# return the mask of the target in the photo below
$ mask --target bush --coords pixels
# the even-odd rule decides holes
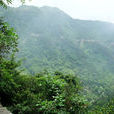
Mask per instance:
[[[17,75],[19,76],[13,77],[12,76],[12,80],[13,80],[15,84],[14,88],[15,89],[11,88],[12,90],[5,92],[9,95],[11,91],[14,92],[13,96],[10,96],[10,99],[12,99],[9,108],[14,114],[28,114],[47,113],[57,113],[66,112],[79,113],[80,111],[84,111],[86,107],[84,106],[86,106],[83,99],[84,98],[79,95],[80,89],[80,85],[78,80],[75,76],[69,75],[65,75],[61,73],[62,74],[39,74],[35,76]]]

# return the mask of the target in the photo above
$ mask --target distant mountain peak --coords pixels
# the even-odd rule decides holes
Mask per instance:
[[[107,72],[114,72],[114,61],[113,63],[114,57],[113,45],[114,39],[114,24],[107,23],[103,22],[84,20],[77,20],[73,19],[68,15],[59,9],[58,8],[45,6],[44,7],[26,6],[22,6],[18,8],[10,8],[6,11],[7,10],[3,11],[4,10],[0,9],[0,15],[4,16],[9,24],[15,28],[18,33],[20,38],[19,41],[19,47],[20,49],[19,56],[23,57],[27,57],[27,59],[23,65],[34,72],[38,72],[37,71],[44,68],[51,67],[52,69],[56,68],[55,65],[59,69],[65,68],[66,69],[79,69],[80,72],[84,72],[86,71],[92,74],[93,73],[95,72],[99,74],[99,72],[104,72],[104,68]],[[99,69],[96,67],[99,66]],[[31,66],[32,63],[32,68]]]

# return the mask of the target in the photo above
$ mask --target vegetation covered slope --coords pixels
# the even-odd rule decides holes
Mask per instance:
[[[19,34],[20,38],[20,45],[19,43],[20,52],[18,56],[26,58],[26,59],[23,64],[26,69],[31,73],[33,73],[43,70],[41,69],[50,68],[56,70],[56,69],[63,70],[71,71],[71,69],[78,74],[78,72],[82,75],[85,73],[91,74],[91,76],[97,75],[101,76],[104,72],[113,73],[114,71],[114,60],[113,62],[114,56],[112,50],[113,45],[114,29],[114,25],[109,23],[93,21],[89,21],[75,20],[73,19],[63,12],[56,8],[46,7],[39,8],[26,6],[21,6],[23,7],[15,8],[8,8],[7,12],[2,10],[1,9],[0,14],[5,16],[5,18],[16,30]]]
[[[83,82],[85,86],[83,96],[85,93],[85,97],[89,102],[90,113],[98,113],[104,112],[113,113],[113,92],[114,88],[113,81],[113,63],[113,24],[100,22],[83,21],[79,20],[74,20],[64,13],[56,8],[52,8],[46,7],[38,9],[38,8],[24,6],[19,8],[10,8],[6,11],[1,9],[0,15],[5,16],[7,21],[14,27],[15,27],[20,37],[20,46],[19,44],[20,52],[18,57],[26,57],[26,61],[24,61],[23,65],[31,73],[37,72],[47,67],[53,70],[57,69],[62,70],[72,71],[77,73],[83,78]],[[79,82],[76,76],[62,74],[59,72],[55,72],[53,75],[47,72],[38,74],[34,76],[20,75],[20,72],[17,70],[18,64],[15,60],[14,56],[12,54],[11,58],[3,58],[0,65],[0,77],[0,101],[10,109],[14,113],[27,113],[50,112],[48,113],[68,112],[79,113],[87,108],[88,104],[83,103],[84,99],[79,93],[80,87]],[[1,37],[0,44],[5,42],[6,50],[9,45],[13,48],[10,43],[8,44],[9,40],[9,36],[14,42],[14,49],[17,45],[16,41],[12,39],[14,36],[17,40],[17,36],[13,30],[3,23],[1,27]],[[0,51],[1,56],[5,54]],[[99,97],[94,96],[96,93]],[[95,106],[94,110],[90,109]],[[111,102],[107,103],[108,99]],[[10,50],[8,47],[8,53]],[[5,34],[4,30],[7,32]],[[97,110],[97,105],[99,106]]]
[[[18,58],[25,58],[22,64],[28,73],[32,74],[36,73],[45,69],[52,71],[58,70],[64,72],[77,74],[83,81],[84,85],[88,85],[85,90],[85,94],[88,93],[88,97],[91,97],[98,100],[94,94],[100,95],[102,97],[104,90],[108,97],[109,92],[107,92],[107,88],[113,91],[111,88],[113,88],[114,62],[114,55],[113,46],[114,38],[113,40],[114,34],[114,24],[104,22],[94,21],[75,20],[60,10],[56,8],[50,7],[43,7],[39,8],[31,6],[22,6],[18,8],[8,8],[7,10],[3,9],[0,10],[0,15],[4,16],[6,20],[11,26],[15,28],[20,37],[19,42],[19,50]]]

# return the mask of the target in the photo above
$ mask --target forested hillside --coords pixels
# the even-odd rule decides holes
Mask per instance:
[[[62,11],[56,8],[47,6],[39,8],[31,6],[20,6],[22,7],[14,8],[8,7],[7,10],[0,7],[0,16],[3,16],[5,21],[9,23],[16,31],[19,36],[19,46],[18,44],[19,51],[16,55],[18,59],[23,59],[20,69],[24,68],[25,70],[21,73],[24,74],[20,77],[13,78],[17,81],[15,88],[19,89],[22,96],[18,97],[18,94],[14,92],[16,97],[15,99],[11,100],[11,102],[18,100],[20,104],[15,105],[15,103],[12,105],[14,106],[9,108],[15,112],[19,109],[23,114],[24,110],[22,107],[26,106],[24,111],[29,111],[32,107],[36,112],[48,111],[52,113],[57,112],[60,106],[60,108],[63,112],[67,110],[70,113],[73,103],[81,110],[86,109],[83,107],[87,107],[91,110],[92,109],[99,111],[97,113],[110,110],[112,111],[113,107],[113,103],[114,87],[114,49],[113,51],[114,43],[114,24],[105,22],[84,20],[79,20],[73,19]],[[77,75],[81,82],[79,85],[83,86],[83,91],[79,92],[80,94],[84,96],[84,100],[78,96],[77,91],[80,90],[80,87],[75,85],[79,82],[72,83],[75,81],[74,76],[70,75],[72,77],[66,76],[67,73]],[[30,103],[32,101],[23,102],[21,103],[23,96],[26,97],[27,94],[33,102],[34,101],[32,106]],[[71,92],[73,92],[73,95],[69,94],[68,100],[65,95],[67,92],[66,86],[71,86]],[[49,90],[54,92],[54,97],[47,91],[48,97],[46,99],[46,91],[44,91]],[[53,112],[53,109],[49,109],[51,105],[56,110]],[[77,107],[73,107],[72,111],[75,112]],[[71,105],[67,107],[67,99]],[[36,75],[33,77],[25,76],[28,75]],[[40,97],[41,101],[37,102],[35,100],[39,101],[38,100]],[[80,101],[76,104],[75,100]],[[73,89],[75,88],[79,89],[76,91]],[[37,107],[40,107],[40,110],[37,110]],[[35,108],[34,104],[38,104]],[[42,90],[37,90],[38,87]],[[61,72],[66,73],[62,75]],[[44,99],[46,101],[42,104]],[[52,103],[55,103],[54,107]],[[57,102],[61,101],[60,104]],[[87,100],[88,104],[85,103]],[[28,83],[29,87],[26,85]],[[29,105],[31,107],[26,107]],[[43,110],[43,105],[45,107]],[[42,73],[37,74],[38,72]],[[70,97],[72,98],[70,101]],[[44,75],[44,77],[41,76]],[[25,86],[25,88],[22,87]],[[45,96],[45,98],[42,97]]]
[[[20,39],[19,47],[20,51],[18,56],[21,58],[25,58],[23,65],[30,73],[35,73],[42,70],[42,69],[65,70],[69,71],[71,70],[82,75],[85,73],[91,74],[89,75],[93,76],[98,75],[100,76],[104,75],[104,71],[107,77],[107,73],[114,73],[114,63],[113,58],[114,60],[113,48],[114,38],[113,40],[114,34],[114,24],[104,22],[90,21],[75,20],[70,17],[66,14],[60,10],[56,8],[46,7],[39,8],[26,6],[21,6],[23,7],[15,8],[9,8],[5,11],[1,10],[1,13],[5,18],[16,30],[19,35]]]

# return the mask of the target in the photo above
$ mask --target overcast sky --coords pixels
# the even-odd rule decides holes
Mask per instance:
[[[52,6],[57,7],[62,10],[68,14],[72,17],[78,19],[95,20],[99,20],[113,22],[114,24],[114,0],[33,0],[30,2],[26,2],[26,5],[32,5],[40,7],[43,6]],[[14,5],[14,6],[18,6],[19,4],[19,0],[15,0]]]

